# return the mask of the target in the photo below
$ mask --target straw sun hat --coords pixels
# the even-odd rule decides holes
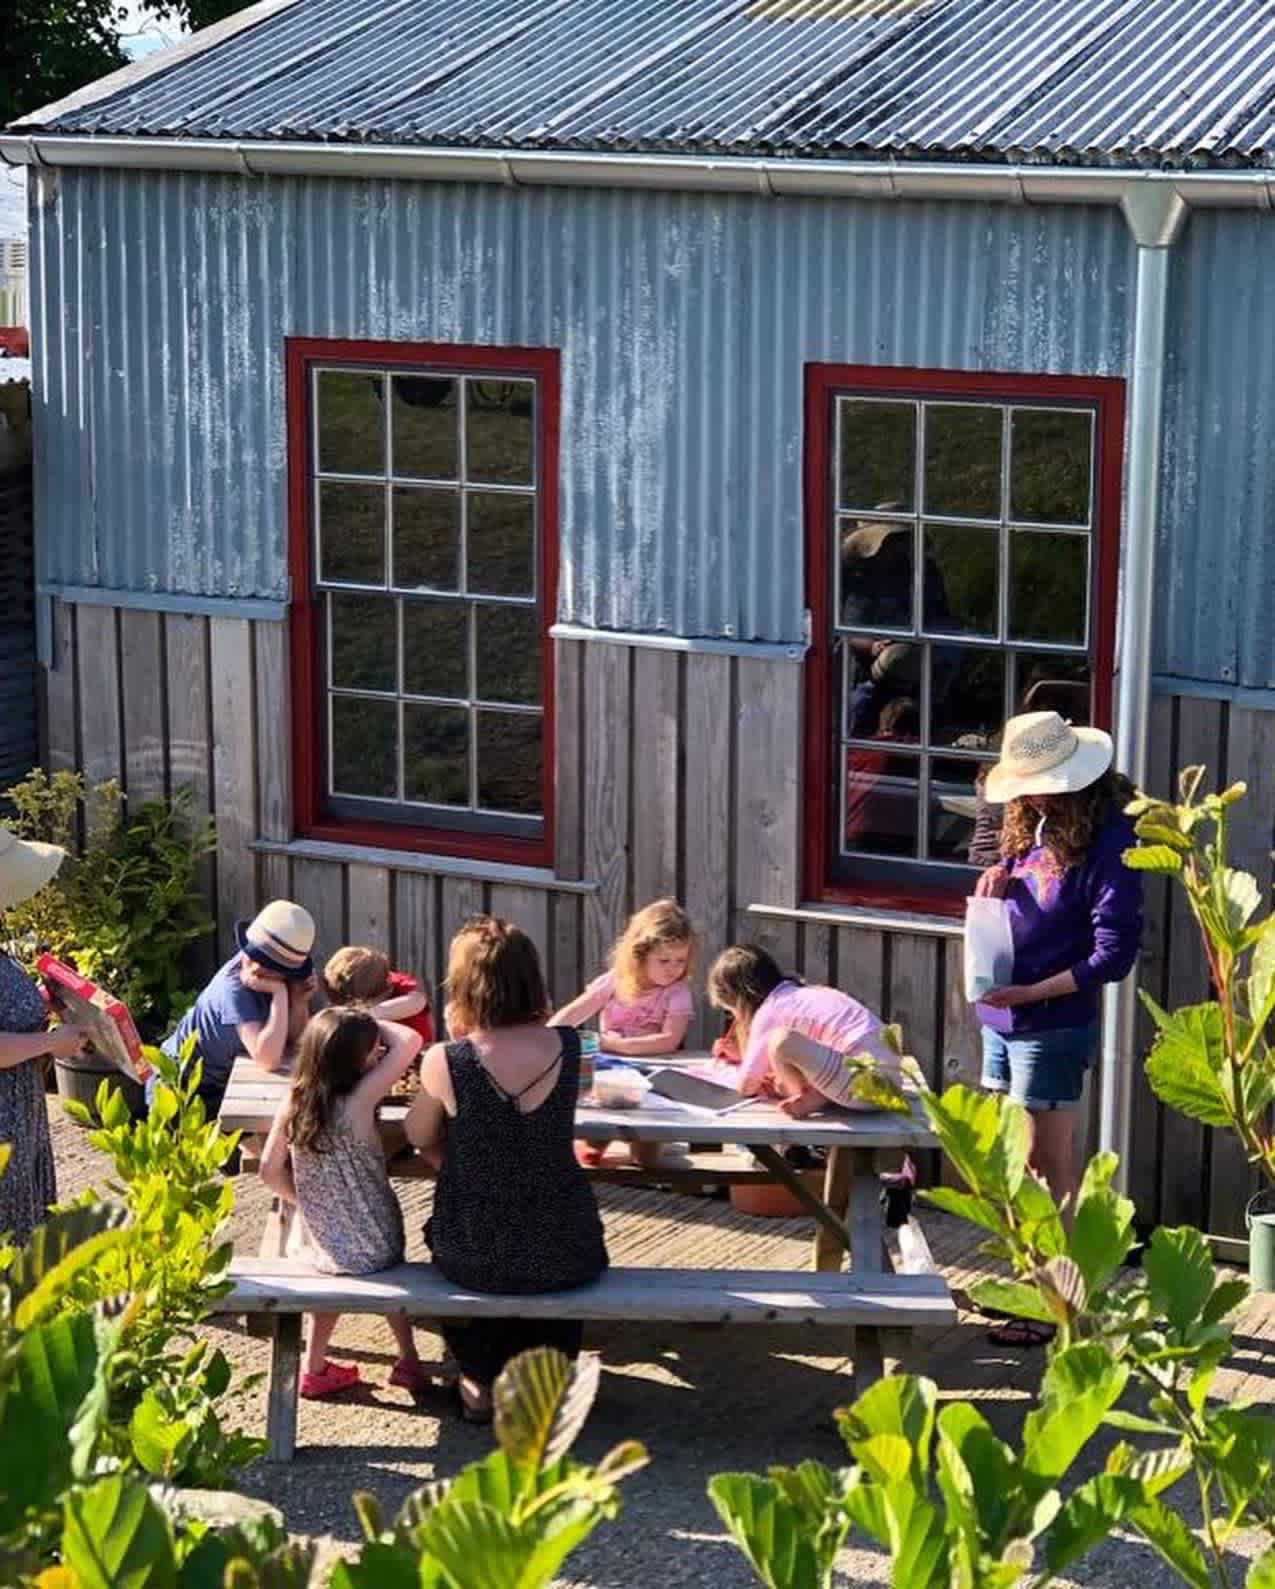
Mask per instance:
[[[1041,711],[1015,716],[1004,725],[1001,758],[988,772],[984,793],[990,803],[1001,804],[1025,795],[1062,794],[1081,791],[1098,780],[1112,764],[1113,744],[1110,735],[1099,729],[1073,726],[1055,711]]]
[[[312,951],[316,933],[314,919],[303,907],[289,901],[277,900],[267,905],[251,921],[241,920],[236,925],[236,937],[240,950],[259,965],[288,980],[306,980],[313,971]]]
[[[56,845],[21,839],[0,825],[0,909],[7,909],[26,901],[52,880],[66,856],[66,850]]]

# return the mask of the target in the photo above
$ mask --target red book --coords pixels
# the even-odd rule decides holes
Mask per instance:
[[[152,1072],[142,1055],[142,1044],[131,1014],[121,1001],[47,952],[36,961],[36,968],[44,979],[49,1000],[56,1013],[66,1022],[84,1026],[90,1032],[90,1046],[99,1056],[111,1060],[119,1069],[139,1082],[144,1082]]]

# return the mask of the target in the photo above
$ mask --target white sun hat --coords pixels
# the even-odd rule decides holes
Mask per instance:
[[[290,901],[276,900],[268,904],[250,921],[239,921],[236,925],[236,937],[240,950],[263,967],[289,980],[305,980],[314,970],[311,956],[316,934],[315,923],[310,913],[301,906]]]
[[[1001,759],[988,771],[984,792],[988,803],[1002,804],[1022,796],[1072,793],[1085,789],[1098,780],[1113,763],[1113,741],[1104,730],[1073,726],[1055,711],[1040,711],[1012,717],[1003,727]]]
[[[19,838],[8,829],[0,825],[0,909],[7,909],[26,901],[52,880],[66,856],[66,851],[59,846]]]

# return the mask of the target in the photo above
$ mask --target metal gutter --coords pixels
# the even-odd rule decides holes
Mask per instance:
[[[0,156],[12,164],[199,171],[262,175],[312,175],[500,183],[504,185],[575,185],[759,193],[769,197],[806,196],[871,198],[962,199],[1016,203],[1120,203],[1129,187],[1169,190],[1187,204],[1272,208],[1275,201],[1275,171],[1173,170],[857,160],[784,159],[467,148],[434,148],[356,143],[71,135],[17,130],[0,134]]]

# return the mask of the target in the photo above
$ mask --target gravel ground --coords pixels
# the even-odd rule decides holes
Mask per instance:
[[[620,1439],[639,1438],[650,1448],[651,1465],[623,1485],[624,1508],[618,1522],[604,1526],[572,1557],[561,1589],[644,1589],[702,1585],[717,1589],[752,1589],[757,1580],[727,1539],[704,1491],[708,1476],[722,1470],[759,1470],[812,1457],[836,1466],[845,1456],[827,1414],[851,1395],[847,1358],[803,1353],[808,1338],[793,1331],[693,1329],[634,1325],[590,1338],[605,1362],[601,1394],[577,1450],[582,1459],[596,1458]],[[372,1490],[390,1512],[421,1481],[451,1474],[489,1449],[490,1433],[459,1422],[442,1392],[424,1408],[384,1383],[393,1358],[390,1334],[380,1321],[349,1319],[338,1325],[333,1355],[359,1363],[366,1383],[357,1395],[331,1403],[301,1403],[297,1460],[287,1467],[260,1463],[245,1476],[243,1489],[280,1505],[293,1532],[328,1539],[336,1552],[359,1538],[349,1496],[355,1489]],[[747,1221],[716,1204],[603,1187],[612,1255],[629,1262],[656,1243],[695,1242],[697,1252],[729,1243],[739,1265],[802,1267],[808,1238],[801,1221]],[[981,1331],[971,1326],[957,1338],[968,1343],[971,1374],[963,1384],[949,1354],[934,1372],[946,1395],[977,1394],[1000,1433],[1010,1439],[1026,1403],[1008,1367],[999,1385],[994,1364],[989,1378]],[[1180,1582],[1140,1541],[1113,1537],[1085,1560],[1082,1574],[1058,1583],[1165,1589]],[[106,1164],[51,1098],[50,1109],[61,1196],[105,1180]],[[232,1231],[237,1245],[255,1252],[268,1201],[256,1177],[240,1178]],[[242,1374],[268,1369],[268,1344],[233,1327],[208,1330]],[[838,1584],[888,1585],[888,1562],[874,1549],[853,1549],[839,1563]],[[411,1181],[402,1185],[409,1229],[409,1256],[422,1256],[420,1231],[429,1188]],[[231,1399],[231,1417],[252,1433],[264,1430],[264,1386]],[[1182,1485],[1173,1497],[1187,1521],[1195,1520]],[[440,1353],[442,1344],[421,1332],[422,1355]],[[1244,1580],[1238,1558],[1233,1581]],[[1097,1452],[1088,1471],[1102,1466]]]

